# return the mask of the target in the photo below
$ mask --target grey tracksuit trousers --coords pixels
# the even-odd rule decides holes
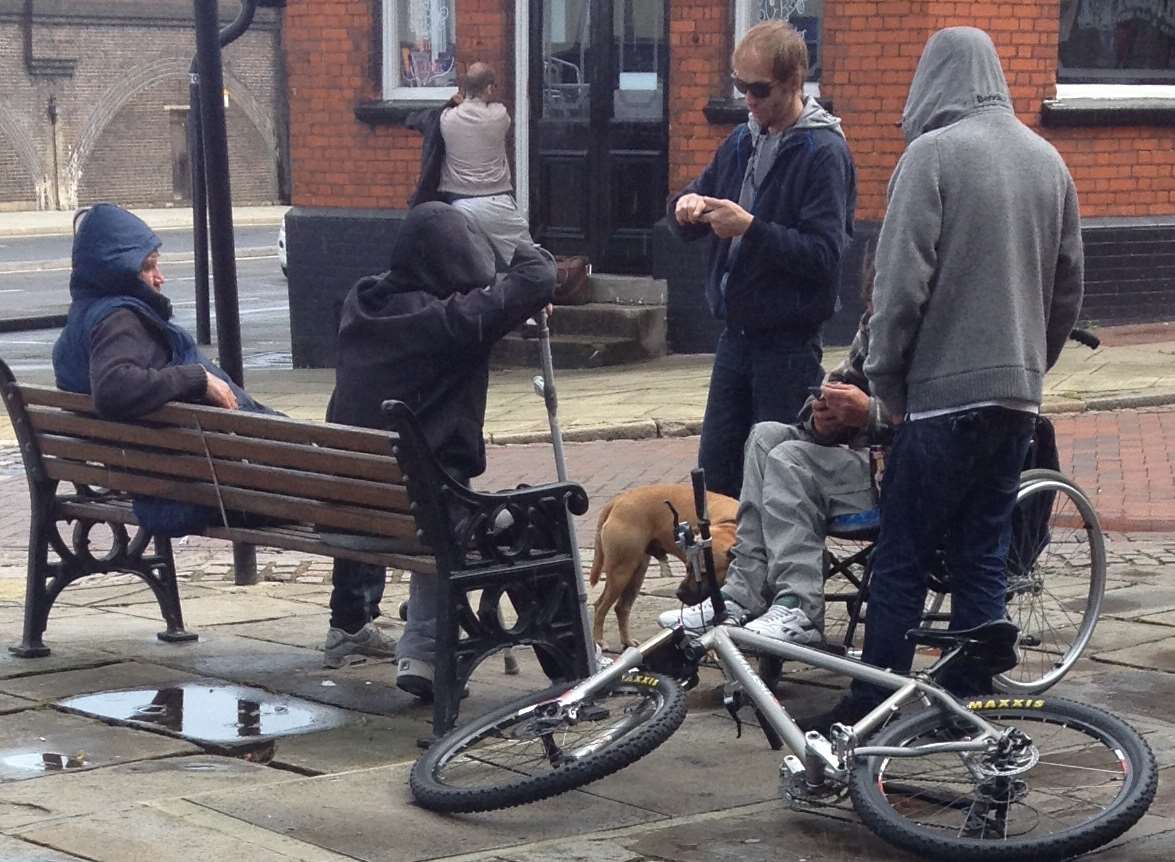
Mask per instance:
[[[800,608],[818,626],[823,627],[823,556],[827,521],[833,516],[868,511],[876,506],[867,451],[814,443],[800,426],[765,421],[754,426],[744,450],[744,480],[739,507],[734,554],[722,593],[756,616],[773,603]]]

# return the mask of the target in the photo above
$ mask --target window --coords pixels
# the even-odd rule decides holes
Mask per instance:
[[[820,0],[735,0],[735,45],[751,27],[763,21],[772,20],[788,20],[804,37],[808,48],[809,62],[809,82],[820,81],[820,26],[824,2]],[[805,86],[805,93],[818,94],[816,87]]]
[[[1060,41],[1058,81],[1063,83],[1106,84],[1175,84],[1175,3],[1170,0],[1060,0]]]
[[[383,0],[383,99],[445,99],[455,92],[457,76],[454,0]]]

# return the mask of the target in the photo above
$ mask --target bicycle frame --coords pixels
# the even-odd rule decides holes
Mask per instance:
[[[990,750],[1002,733],[978,715],[969,710],[933,682],[918,676],[908,677],[880,669],[851,658],[840,657],[813,648],[761,636],[736,626],[716,626],[698,637],[686,647],[715,652],[723,669],[744,689],[765,720],[800,762],[792,771],[804,771],[810,786],[822,785],[828,773],[843,777],[853,756],[912,757],[944,752],[980,752]],[[804,733],[751,666],[739,646],[848,676],[895,692],[861,720],[839,734],[834,727],[832,741],[814,731]],[[938,704],[973,725],[979,733],[973,739],[963,742],[934,743],[910,748],[856,746],[856,742],[880,726],[893,713],[917,696],[928,705]],[[660,649],[675,647],[672,643],[679,630],[664,630],[637,647],[629,647],[611,665],[555,699],[561,708],[570,707],[600,690],[604,690],[628,672],[642,666],[646,657]],[[940,665],[952,659],[954,651],[940,658]]]

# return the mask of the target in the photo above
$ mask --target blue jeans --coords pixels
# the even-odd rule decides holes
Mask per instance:
[[[333,587],[330,599],[330,626],[353,633],[380,615],[379,605],[383,595],[386,579],[386,570],[382,566],[335,558],[332,576]]]
[[[729,327],[720,336],[716,349],[702,429],[698,460],[705,472],[708,489],[738,499],[741,491],[744,448],[752,426],[759,421],[775,421],[787,424],[794,423],[811,387],[819,385],[823,378],[821,341],[818,334],[804,335],[783,331],[752,332]]]
[[[1005,617],[1006,587],[1005,565],[1019,480],[1035,420],[1033,415],[996,406],[903,423],[896,432],[880,494],[881,527],[873,554],[862,661],[902,673],[910,671],[915,647],[906,637],[907,630],[919,627],[927,590],[927,574],[935,554],[942,549],[951,579],[951,629],[966,629]],[[854,680],[852,694],[869,703],[876,703],[891,693]]]

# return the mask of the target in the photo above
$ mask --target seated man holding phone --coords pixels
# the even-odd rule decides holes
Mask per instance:
[[[764,421],[753,427],[744,452],[744,482],[740,499],[735,545],[722,593],[731,619],[750,619],[745,628],[761,635],[801,644],[819,643],[823,638],[824,592],[823,557],[827,523],[833,517],[867,512],[878,505],[870,450],[888,444],[893,430],[877,398],[871,397],[863,369],[869,348],[868,308],[844,362],[828,374],[823,386],[813,387],[795,425]],[[657,622],[665,629],[682,622],[692,632],[711,625],[715,612],[708,598],[703,603],[663,613]]]

